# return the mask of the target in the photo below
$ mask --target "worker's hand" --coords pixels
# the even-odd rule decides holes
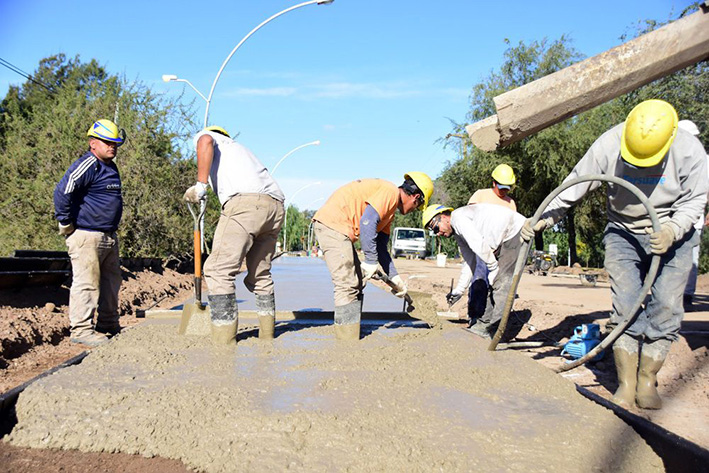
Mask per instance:
[[[520,234],[522,242],[526,242],[530,240],[534,237],[535,233],[540,232],[544,230],[549,226],[546,219],[540,219],[532,228],[531,223],[532,218],[528,218],[525,222]]]
[[[646,228],[646,233],[650,234],[650,240],[651,252],[654,254],[661,255],[667,252],[674,242],[675,234],[673,228],[668,224],[662,224],[660,231],[654,233],[651,227]]]
[[[463,294],[459,292],[458,293],[456,289],[454,289],[446,295],[446,299],[447,301],[449,306],[452,306],[462,298]]]
[[[206,197],[207,189],[207,184],[198,181],[195,185],[189,188],[185,193],[183,197],[184,200],[191,203],[198,203]]]
[[[67,237],[74,233],[75,229],[74,225],[71,223],[64,225],[61,223],[58,224],[59,228],[59,234]]]
[[[391,283],[393,283],[395,287],[393,287],[391,292],[396,296],[401,298],[405,297],[408,291],[405,283],[399,274],[390,279]]]
[[[365,286],[368,280],[372,278],[378,269],[378,263],[372,263],[362,262],[361,265],[362,279],[363,287]]]

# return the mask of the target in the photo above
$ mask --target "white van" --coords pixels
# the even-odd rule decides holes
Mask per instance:
[[[427,255],[426,246],[426,234],[425,230],[418,228],[396,227],[393,231],[392,237],[391,254],[395,258],[401,255],[411,254],[423,259]]]

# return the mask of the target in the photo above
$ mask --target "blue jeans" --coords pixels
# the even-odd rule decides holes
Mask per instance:
[[[644,336],[647,341],[665,340],[674,341],[678,338],[678,334],[684,314],[682,301],[683,293],[692,264],[692,248],[698,244],[699,235],[692,228],[680,241],[676,242],[662,257],[656,278],[651,288],[651,293],[635,322],[626,330],[627,334],[639,339]],[[611,329],[632,315],[629,312],[641,291],[645,276],[649,270],[652,256],[649,243],[650,236],[646,234],[632,234],[617,224],[609,223],[606,228],[604,237],[605,251],[605,267],[609,274],[612,293],[613,310],[607,328]]]

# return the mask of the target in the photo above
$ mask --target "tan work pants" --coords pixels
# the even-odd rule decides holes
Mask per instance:
[[[118,238],[115,233],[89,231],[78,229],[65,239],[72,264],[72,283],[70,292],[69,315],[72,336],[81,336],[92,331],[94,313],[97,313],[97,325],[108,329],[119,326],[118,295],[122,279],[120,267]]]
[[[356,301],[362,290],[362,279],[360,263],[353,244],[348,236],[331,229],[315,220],[313,228],[323,254],[324,259],[330,272],[334,287],[334,306],[343,306]]]
[[[271,274],[271,261],[274,255],[278,236],[284,217],[283,203],[266,194],[237,194],[224,204],[215,234],[212,252],[206,261],[204,268],[205,280],[211,295],[235,294],[234,280],[245,258],[248,273],[244,281],[246,288],[257,295],[268,295],[274,292]]]

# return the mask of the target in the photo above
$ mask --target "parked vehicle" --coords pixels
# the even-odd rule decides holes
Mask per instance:
[[[422,259],[426,257],[427,253],[426,242],[426,234],[425,230],[419,228],[397,227],[393,231],[392,236],[391,253],[394,258],[404,255],[412,255]]]

